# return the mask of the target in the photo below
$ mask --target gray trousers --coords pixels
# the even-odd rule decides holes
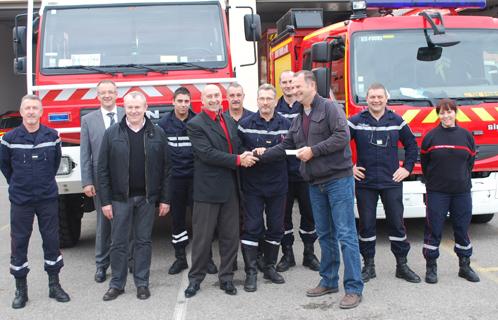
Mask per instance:
[[[110,259],[111,231],[111,222],[103,214],[100,199],[98,196],[94,196],[93,199],[97,216],[95,246],[95,260],[97,268],[103,268],[107,269],[110,264]]]
[[[133,249],[134,262],[133,271],[134,281],[136,287],[149,286],[149,281],[151,258],[151,235],[154,221],[155,203],[147,203],[145,196],[130,197],[126,202],[112,201],[113,215],[111,233],[111,249],[110,253],[111,271],[112,274],[110,284],[110,288],[124,289],[126,283],[127,273],[130,231],[134,234]]]
[[[195,202],[193,206],[192,226],[193,230],[192,253],[192,266],[189,272],[189,281],[192,283],[199,283],[203,281],[207,272],[207,263],[210,258],[210,252],[215,230],[218,229],[219,251],[221,259],[218,277],[220,282],[232,281],[234,274],[232,268],[237,255],[239,240],[239,201],[235,192],[226,203],[217,203]]]

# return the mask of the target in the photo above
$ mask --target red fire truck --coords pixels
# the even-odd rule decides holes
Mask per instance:
[[[344,104],[347,115],[351,116],[366,108],[366,90],[371,83],[379,82],[385,85],[389,92],[388,107],[402,116],[416,136],[419,147],[424,135],[437,124],[438,118],[434,106],[439,99],[447,97],[457,100],[459,107],[456,121],[474,135],[478,151],[472,178],[473,216],[474,222],[487,222],[491,220],[498,207],[498,20],[491,17],[459,15],[460,7],[484,8],[486,1],[380,1],[368,0],[368,8],[375,7],[379,9],[377,16],[367,16],[366,1],[352,1],[353,14],[350,19],[320,28],[323,16],[320,10],[291,9],[277,24],[277,33],[266,37],[273,40],[267,44],[265,72],[269,81],[277,86],[280,73],[285,70],[313,70],[318,80],[318,88],[321,95],[334,98]],[[405,217],[425,217],[425,210],[423,199],[425,188],[421,180],[421,168],[418,162],[412,174],[404,184]],[[384,212],[380,202],[377,211],[378,218],[384,218]],[[399,149],[401,160],[404,156],[403,149]]]
[[[96,98],[96,84],[102,79],[110,79],[116,82],[118,87],[118,105],[122,105],[122,98],[128,91],[139,90],[145,94],[149,106],[148,115],[154,122],[172,109],[172,94],[180,85],[188,88],[192,94],[192,107],[195,112],[200,110],[200,93],[207,83],[217,84],[223,92],[230,82],[235,81],[234,69],[237,65],[237,80],[245,86],[248,92],[256,92],[257,72],[247,73],[250,77],[242,78],[246,67],[252,64],[243,61],[236,65],[236,56],[230,45],[245,53],[253,53],[254,65],[256,60],[256,45],[245,41],[259,40],[260,26],[259,16],[248,12],[249,6],[242,6],[245,1],[238,1],[232,7],[226,0],[198,0],[192,1],[162,0],[140,0],[84,1],[52,0],[42,2],[39,14],[32,14],[33,1],[28,2],[27,26],[21,26],[22,21],[20,16],[13,31],[16,56],[13,68],[19,73],[27,73],[27,92],[35,92],[42,100],[44,112],[41,122],[58,130],[63,142],[63,156],[57,179],[60,196],[60,237],[63,248],[74,245],[79,240],[83,212],[93,211],[91,202],[83,196],[79,169],[79,137],[81,117],[100,106]],[[229,36],[229,21],[231,26],[238,22],[237,39]]]

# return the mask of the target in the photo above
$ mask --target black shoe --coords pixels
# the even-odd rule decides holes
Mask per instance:
[[[210,274],[217,274],[218,272],[218,271],[217,267],[212,259],[212,258],[208,261],[207,266],[207,273]]]
[[[200,285],[198,283],[190,282],[188,286],[184,292],[186,298],[190,298],[196,295],[197,291],[200,289]]]
[[[290,267],[294,267],[296,265],[293,250],[291,245],[284,245],[286,246],[282,246],[282,250],[283,254],[281,259],[279,263],[278,263],[276,267],[276,271],[280,272],[284,272],[288,270],[289,270]],[[304,265],[304,261],[303,259],[303,263]]]
[[[94,278],[97,283],[101,283],[105,281],[106,279],[106,268],[102,267],[98,267],[96,270],[96,272]]]
[[[375,278],[376,277],[376,273],[375,268],[374,258],[373,257],[371,258],[364,258],[364,267],[362,268],[362,272],[361,274],[363,282],[367,282],[371,279]]]
[[[63,289],[60,284],[58,274],[53,274],[55,275],[49,275],[49,297],[54,299],[59,302],[66,302],[70,301],[70,297],[69,296]]]
[[[167,272],[171,275],[177,274],[184,270],[188,268],[188,264],[186,260],[187,259],[176,259]]]
[[[434,284],[437,283],[438,280],[437,275],[437,264],[436,259],[427,259],[426,264],[426,271],[425,282],[430,284]]]
[[[406,257],[396,257],[397,263],[395,277],[400,278],[412,283],[417,283],[421,282],[421,280],[419,276],[408,267]]]
[[[16,285],[16,290],[14,299],[12,303],[12,307],[13,309],[17,309],[24,308],[28,300],[27,278],[17,278],[15,279]]]
[[[110,288],[109,288],[107,292],[104,294],[103,299],[105,301],[110,301],[115,299],[120,295],[124,293],[124,289]]]
[[[225,291],[226,294],[231,295],[235,295],[237,294],[237,290],[233,284],[233,282],[231,281],[225,281],[227,282],[222,282],[220,285],[220,289],[224,291]]]
[[[471,282],[479,282],[480,280],[479,276],[477,274],[470,266],[470,258],[468,257],[459,257],[459,271],[458,276],[463,278]]]
[[[151,294],[150,293],[150,289],[149,291],[148,287],[142,286],[144,287],[138,287],[137,290],[137,298],[141,300],[145,300],[149,298]]]
[[[303,266],[307,267],[313,271],[319,271],[320,267],[320,263],[317,257],[315,256],[314,251],[314,247],[313,243],[305,243],[304,245],[303,260]]]

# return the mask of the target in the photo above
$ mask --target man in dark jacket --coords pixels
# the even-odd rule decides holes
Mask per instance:
[[[249,152],[241,153],[242,149],[237,133],[237,129],[232,119],[221,112],[221,103],[222,99],[221,90],[215,85],[207,85],[202,92],[203,110],[187,124],[188,133],[194,153],[194,190],[192,260],[192,265],[189,274],[189,284],[184,293],[187,298],[193,297],[200,288],[200,284],[205,278],[210,249],[215,229],[218,230],[220,256],[221,260],[219,271],[220,288],[230,295],[235,295],[237,291],[233,283],[233,264],[237,254],[239,239],[239,183],[237,170],[239,166],[253,166],[257,159]]]
[[[300,172],[304,179],[310,183],[310,195],[315,223],[321,249],[320,275],[322,278],[318,286],[307,291],[307,296],[314,297],[331,293],[338,292],[338,272],[340,261],[339,242],[341,248],[344,265],[344,279],[345,295],[338,306],[345,309],[357,307],[361,301],[363,286],[359,250],[354,217],[354,182],[352,171],[351,151],[349,144],[350,137],[346,118],[342,107],[329,100],[318,95],[316,89],[316,79],[311,71],[298,71],[293,80],[297,101],[303,105],[302,113],[295,118],[284,141],[280,144],[265,151],[261,149],[253,151],[263,155],[260,160],[264,162],[277,158],[286,153],[286,149],[297,149],[287,153],[294,153],[301,162]]]
[[[314,253],[314,243],[317,238],[309,195],[309,184],[304,180],[299,172],[300,161],[293,155],[287,156],[288,178],[288,189],[284,221],[284,235],[281,242],[283,255],[276,268],[278,272],[283,272],[296,265],[293,251],[294,233],[292,218],[293,207],[295,199],[297,199],[299,208],[300,218],[299,234],[304,246],[303,259],[303,265],[314,271],[319,271],[319,267],[320,263]],[[281,115],[291,121],[301,113],[302,105],[295,99],[293,82],[294,72],[290,71],[283,71],[280,75],[280,84],[283,94],[278,101],[276,111]]]
[[[351,138],[356,143],[357,157],[357,163],[353,169],[356,185],[355,191],[359,216],[359,235],[360,251],[364,260],[364,267],[362,271],[362,277],[365,282],[376,277],[374,261],[375,252],[376,234],[377,204],[379,195],[383,203],[386,217],[389,227],[389,239],[391,243],[391,250],[395,256],[397,262],[395,276],[410,282],[417,283],[421,281],[419,276],[410,269],[407,264],[407,257],[410,247],[403,222],[402,181],[409,176],[417,158],[418,148],[413,134],[403,118],[387,108],[387,91],[383,85],[375,83],[368,88],[366,97],[368,108],[360,113],[351,117],[349,123]],[[405,150],[405,158],[402,166],[399,165],[398,150],[398,142],[401,142]]]
[[[173,100],[174,110],[161,119],[158,124],[165,132],[168,142],[169,155],[171,162],[171,173],[169,190],[170,192],[172,223],[172,243],[175,250],[175,255],[176,259],[168,271],[169,274],[178,274],[183,270],[188,268],[185,249],[189,242],[189,237],[186,226],[186,220],[187,206],[192,206],[193,180],[193,156],[191,143],[187,133],[187,129],[186,125],[196,114],[190,110],[191,94],[185,87],[180,87],[174,91]],[[208,266],[208,273],[213,274],[217,273],[217,268],[211,257]]]
[[[140,92],[134,91],[127,94],[124,98],[124,106],[126,115],[121,122],[114,125],[105,132],[101,147],[98,165],[98,181],[100,189],[99,195],[101,200],[103,213],[111,222],[111,247],[110,258],[112,275],[108,290],[103,297],[104,301],[114,300],[124,292],[127,274],[127,259],[129,230],[133,229],[134,239],[134,264],[133,272],[135,284],[137,288],[137,298],[142,300],[150,297],[149,284],[149,278],[151,258],[151,236],[156,202],[159,202],[159,216],[165,216],[169,211],[168,185],[169,181],[169,167],[166,137],[162,130],[145,117],[147,106],[145,96]]]
[[[28,300],[27,282],[28,266],[27,252],[33,225],[34,215],[36,215],[43,242],[44,260],[44,268],[49,277],[49,297],[65,303],[71,299],[59,284],[59,273],[64,264],[62,255],[59,248],[58,190],[55,178],[61,159],[61,150],[60,139],[56,131],[40,124],[40,118],[43,112],[41,101],[37,96],[27,95],[22,98],[20,111],[23,121],[21,125],[4,135],[0,147],[0,168],[9,186],[9,199],[11,203],[10,221],[11,235],[11,249],[10,272],[15,278],[17,290],[12,305],[13,309],[23,308]]]

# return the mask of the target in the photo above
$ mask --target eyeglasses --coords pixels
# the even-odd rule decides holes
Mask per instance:
[[[382,131],[372,130],[370,136],[369,143],[375,146],[380,147],[386,148],[389,144],[390,140],[390,136],[388,132],[389,131]]]

